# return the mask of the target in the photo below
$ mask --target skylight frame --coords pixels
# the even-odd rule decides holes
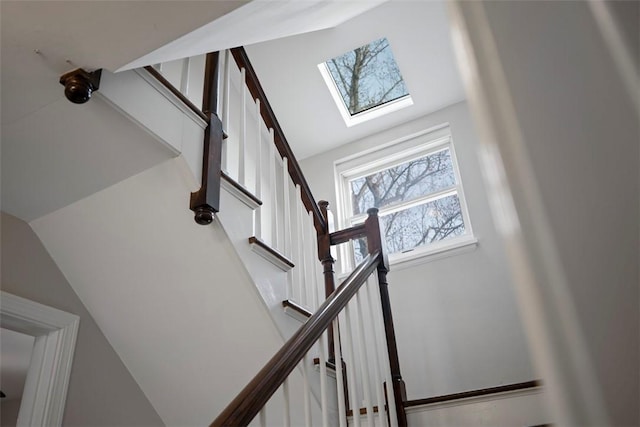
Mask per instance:
[[[358,124],[380,117],[413,105],[412,97],[409,93],[393,100],[385,102],[352,115],[342,95],[332,74],[327,63],[332,59],[326,61],[318,64],[318,68],[341,115],[347,127],[351,127]],[[395,63],[395,58],[391,51],[391,57]],[[404,79],[400,73],[400,78]],[[369,43],[377,41],[375,40]]]

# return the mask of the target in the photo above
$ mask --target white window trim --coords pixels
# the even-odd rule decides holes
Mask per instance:
[[[351,127],[358,124],[380,117],[413,105],[413,100],[409,94],[394,100],[382,104],[353,115],[349,112],[344,100],[333,78],[327,65],[324,63],[318,64],[318,68],[341,115],[347,127]]]
[[[457,193],[466,230],[463,235],[419,247],[406,252],[389,254],[390,263],[402,268],[466,252],[475,248],[478,242],[474,235],[460,174],[459,167],[451,134],[449,124],[445,123],[407,136],[345,158],[334,161],[338,224],[341,229],[351,227],[350,220],[359,216],[353,216],[348,182],[355,178],[368,175],[382,168],[390,167],[448,148],[450,152],[456,181],[456,185],[421,198],[420,203],[427,199],[441,197],[448,193]],[[351,242],[348,249],[340,246],[339,259],[343,272],[353,268]],[[419,204],[415,200],[397,205],[382,208],[381,211],[405,208],[412,204]]]

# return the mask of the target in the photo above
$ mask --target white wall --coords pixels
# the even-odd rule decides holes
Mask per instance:
[[[196,224],[188,207],[189,195],[196,185],[186,161],[180,156],[30,223],[53,259],[166,425],[206,425],[212,421],[282,344],[282,340],[232,245],[218,221],[206,227]]]
[[[301,166],[316,198],[328,200],[335,211],[334,161],[397,138],[444,123],[449,121],[474,232],[479,242],[476,250],[410,267],[392,268],[389,275],[390,291],[402,373],[406,382],[408,399],[416,399],[531,380],[539,378],[532,368],[510,281],[504,250],[491,218],[476,153],[477,141],[466,104],[458,103],[422,118],[302,161]]]
[[[536,244],[532,231],[548,228],[561,266],[560,279],[548,284],[540,272],[537,292],[552,302],[555,295],[566,295],[569,302],[558,316],[575,315],[579,329],[571,336],[565,336],[560,345],[563,352],[555,359],[578,360],[567,343],[578,343],[584,337],[585,352],[592,364],[586,375],[596,374],[596,392],[601,392],[613,425],[638,425],[639,379],[639,181],[639,122],[629,91],[616,68],[611,49],[605,43],[587,2],[487,2],[484,7],[506,82],[505,89],[510,97],[523,143],[518,147],[518,141],[499,141],[500,153],[506,162],[517,149],[523,150],[533,172],[526,187],[539,191],[541,210],[547,218],[533,217],[527,213],[527,194],[513,194],[525,238]],[[640,17],[637,2],[617,2],[617,16],[625,16],[625,28],[631,28],[637,43]],[[519,188],[517,168],[513,162],[506,163],[509,185]],[[578,406],[576,412],[584,416],[587,412]],[[495,68],[495,62],[480,71]],[[470,34],[477,41],[480,34]],[[638,81],[636,76],[635,87],[637,97]]]
[[[89,312],[29,225],[17,218],[1,212],[2,248],[2,290],[80,316],[80,323],[66,402],[63,424],[67,426],[159,426],[165,424],[104,335]],[[12,404],[7,409],[2,402],[2,425],[4,426],[5,410],[12,412]],[[18,408],[21,399],[16,399]]]

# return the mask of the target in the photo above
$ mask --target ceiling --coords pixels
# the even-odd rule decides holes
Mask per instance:
[[[438,1],[395,1],[391,0],[333,28],[246,46],[248,54],[288,140],[298,158],[303,159],[425,115],[464,99],[465,95],[455,60],[450,35],[445,3]],[[317,65],[348,51],[383,37],[387,38],[414,103],[409,107],[374,120],[350,127],[346,126],[319,72]]]
[[[72,105],[63,97],[63,87],[57,82],[60,75],[74,68],[117,70],[134,61],[169,59],[188,54],[184,46],[197,50],[193,54],[334,26],[385,1],[351,2],[312,0],[302,2],[290,1],[257,1],[166,1],[158,2],[136,1],[119,2],[107,1],[0,1],[1,60],[2,190],[2,209],[28,222],[82,199],[176,155],[156,141],[136,125],[98,98],[83,106]],[[256,25],[267,21],[270,25]],[[205,41],[193,42],[199,37]]]
[[[94,99],[81,107],[68,102],[58,81],[60,75],[76,67],[115,69],[243,5],[246,1],[213,2],[185,1],[180,2],[112,1],[4,1],[0,2],[1,68],[2,210],[28,222],[79,200],[176,155],[101,99]]]
[[[0,328],[0,359],[2,362],[0,366],[0,388],[6,395],[7,400],[21,398],[30,362],[31,354],[35,340],[33,336],[24,334],[4,328]]]

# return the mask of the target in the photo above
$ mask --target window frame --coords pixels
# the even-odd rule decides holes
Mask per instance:
[[[334,58],[331,58],[317,65],[317,66],[324,81],[347,127],[350,127],[391,113],[413,105],[413,101],[407,86],[407,94],[393,100],[382,103],[354,114],[351,114],[341,93],[327,63]],[[397,62],[392,51],[391,56],[397,67]],[[402,74],[401,77],[406,87],[407,83]],[[389,49],[392,50],[389,43]],[[372,43],[378,40],[374,40]]]
[[[415,198],[409,201],[400,202],[380,209],[381,214],[407,209],[453,194],[457,194],[466,231],[462,235],[432,243],[422,245],[408,251],[389,254],[389,263],[397,265],[405,263],[415,264],[411,261],[425,262],[474,249],[478,242],[474,234],[462,183],[459,166],[449,124],[445,123],[436,127],[424,130],[339,160],[334,162],[337,203],[337,218],[340,229],[348,228],[365,220],[366,214],[353,215],[350,181],[444,150],[449,148],[455,181],[454,186]],[[343,271],[354,269],[353,242],[339,247],[339,260]]]

